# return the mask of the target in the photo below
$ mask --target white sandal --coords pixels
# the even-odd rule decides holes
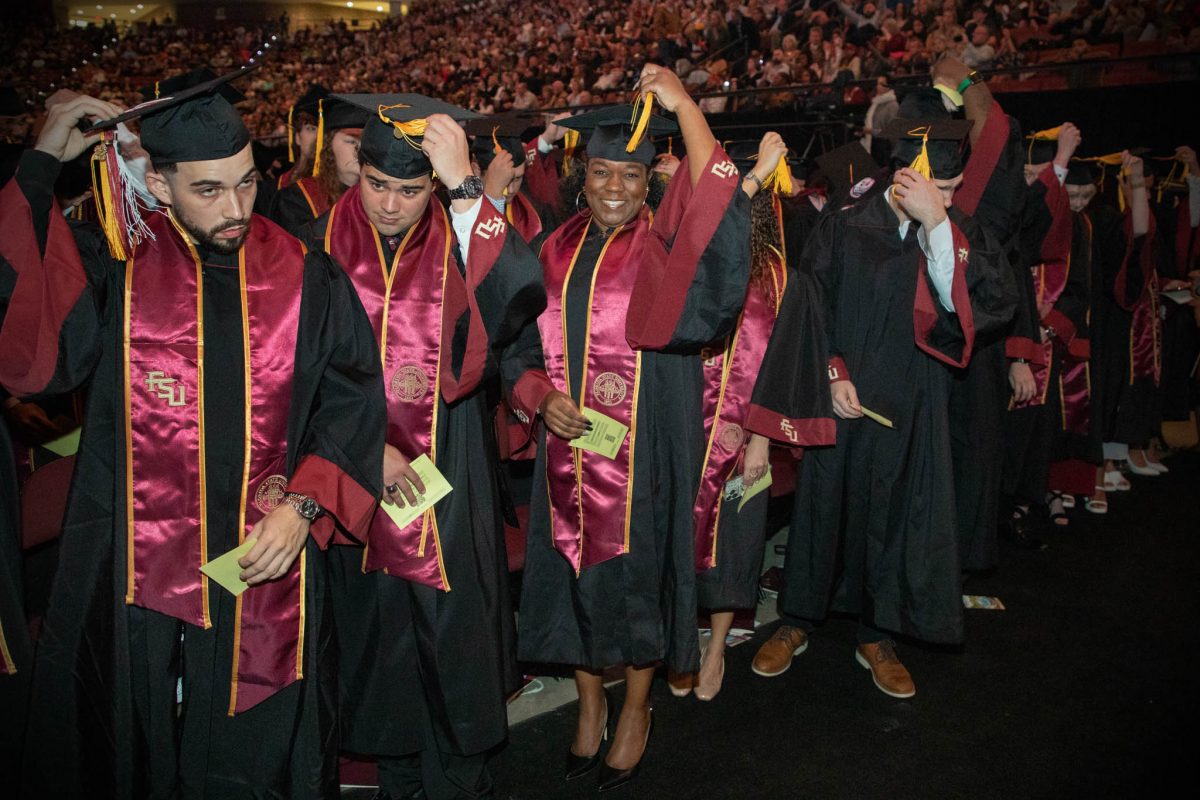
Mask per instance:
[[[1084,507],[1088,512],[1099,515],[1103,515],[1108,513],[1108,503],[1107,499],[1096,499],[1091,496],[1084,498]],[[1095,486],[1096,490],[1107,491],[1104,486]]]
[[[1113,470],[1104,472],[1104,483],[1102,487],[1104,491],[1108,492],[1119,491],[1129,491],[1132,485],[1124,477],[1119,470]]]

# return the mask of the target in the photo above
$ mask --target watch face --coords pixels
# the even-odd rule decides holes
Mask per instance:
[[[301,515],[309,519],[312,519],[316,517],[320,508],[316,501],[310,498],[308,498],[301,502],[300,511]]]

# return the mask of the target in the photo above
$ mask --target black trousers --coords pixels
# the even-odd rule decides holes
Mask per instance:
[[[412,724],[421,726],[427,745],[420,751],[400,756],[380,756],[378,760],[379,786],[392,800],[419,798],[430,800],[470,800],[493,797],[493,782],[488,764],[490,753],[486,752],[465,756],[455,754],[451,745],[438,733],[427,715],[421,715],[420,720],[413,720]]]

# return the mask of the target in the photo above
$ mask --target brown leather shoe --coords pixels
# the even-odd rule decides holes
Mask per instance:
[[[917,690],[909,672],[900,661],[896,653],[894,643],[890,640],[884,640],[878,643],[860,644],[856,651],[856,659],[861,666],[871,671],[875,685],[880,691],[894,698],[904,699],[913,697]]]
[[[772,636],[760,648],[752,662],[752,672],[763,677],[775,677],[787,671],[791,664],[793,657],[804,652],[808,646],[808,635],[803,629],[781,624]]]

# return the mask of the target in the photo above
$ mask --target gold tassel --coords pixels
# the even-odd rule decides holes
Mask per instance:
[[[768,179],[766,185],[770,187],[776,194],[791,195],[792,191],[791,173],[788,167],[786,157],[780,159]]]
[[[638,97],[634,104],[631,120],[632,133],[625,149],[627,153],[633,153],[640,144],[646,133],[652,113],[654,100],[652,91],[644,94],[644,103],[642,96]]]
[[[493,153],[497,155],[503,150],[498,140],[497,133],[499,125],[493,127],[491,134],[491,136],[493,143]]]
[[[921,149],[918,155],[910,165],[910,168],[928,180],[933,179],[932,171],[928,153],[927,144],[930,128],[927,126],[923,128],[918,128],[908,131],[907,136],[913,136],[922,135]]]
[[[313,170],[313,177],[319,176],[323,150],[324,136],[323,99],[318,101],[318,117],[317,132]]]
[[[581,138],[580,132],[573,129],[567,129],[563,139],[564,154],[563,163],[564,174],[570,174],[575,154]]]
[[[290,106],[289,109],[287,126],[288,128],[288,135],[287,139],[288,147],[288,156],[289,162],[294,163],[295,161],[294,150],[294,137],[293,118],[294,106]]]
[[[154,99],[160,99],[160,94],[159,81],[155,81],[154,90]]]
[[[1094,157],[1077,157],[1074,159],[1083,162],[1091,162],[1111,166],[1122,164],[1123,154],[1119,152],[1102,156]]]
[[[1056,127],[1032,133],[1028,138],[1038,141],[1057,141],[1061,130],[1061,125]]]
[[[393,120],[386,115],[386,111],[399,108],[411,108],[408,104],[402,103],[388,106],[380,105],[377,110],[378,117],[383,122],[394,127],[396,138],[402,138],[414,149],[421,150],[421,145],[414,139],[423,136],[427,128],[428,120],[423,118],[400,122]],[[493,131],[493,139],[495,142],[495,131]]]
[[[92,174],[93,192],[98,218],[108,244],[109,251],[113,259],[123,261],[127,259],[119,218],[114,199],[114,189],[111,184],[107,160],[107,148],[112,145],[103,141],[94,149],[92,157]]]
[[[673,155],[673,137],[669,135],[668,140],[668,155]]]

